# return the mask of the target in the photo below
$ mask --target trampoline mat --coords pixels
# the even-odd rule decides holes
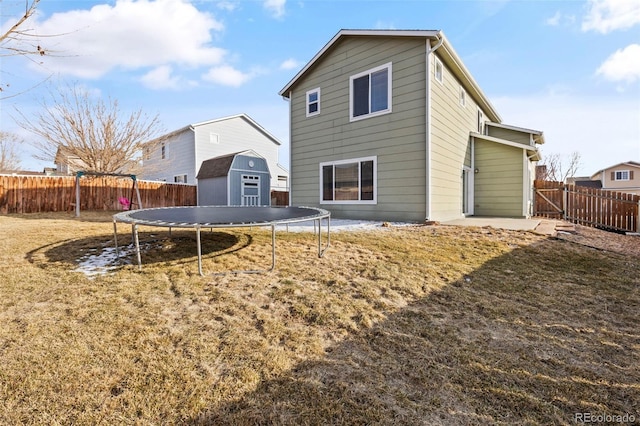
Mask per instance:
[[[225,226],[282,223],[317,219],[328,215],[328,211],[310,207],[255,207],[233,206],[194,206],[190,207],[173,207],[144,209],[120,213],[113,216],[118,220],[131,223],[150,224],[158,226],[182,226],[186,227],[205,226]]]

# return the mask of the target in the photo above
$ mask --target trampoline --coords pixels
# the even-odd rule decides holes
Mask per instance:
[[[113,216],[114,238],[116,257],[120,257],[117,238],[117,222],[128,223],[132,225],[132,234],[139,271],[142,267],[138,230],[139,225],[156,227],[177,228],[188,228],[195,229],[198,261],[198,273],[203,276],[202,259],[201,232],[202,228],[227,228],[265,226],[271,227],[271,233],[272,259],[270,268],[266,270],[253,270],[231,271],[221,273],[262,273],[274,270],[276,263],[276,225],[313,221],[318,225],[318,257],[322,257],[330,244],[330,211],[312,207],[262,207],[232,206],[190,206],[186,207],[174,207],[152,208],[121,212]],[[326,218],[327,235],[325,247],[322,244],[322,222]]]

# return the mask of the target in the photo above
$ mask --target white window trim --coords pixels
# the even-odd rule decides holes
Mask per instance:
[[[460,106],[465,107],[466,105],[466,99],[467,95],[466,91],[461,84],[459,87],[459,102]]]
[[[618,171],[614,171],[614,181],[629,181],[630,179],[630,171],[628,170],[616,170]],[[618,179],[618,173],[622,174],[621,175],[621,179]],[[626,174],[626,178],[623,178],[624,174]]]
[[[369,157],[365,157],[343,160],[323,162],[319,164],[319,199],[320,204],[358,204],[362,205],[365,204],[372,205],[377,204],[377,191],[378,187],[377,180],[377,156],[373,156]],[[360,169],[360,164],[367,161],[373,161],[373,200],[323,200],[323,166],[358,163],[359,171]],[[360,172],[358,180],[360,186],[361,185],[360,176]],[[360,197],[361,192],[359,187],[358,193]],[[335,175],[334,177],[334,187],[335,185]],[[335,197],[335,190],[334,192],[334,199]]]
[[[439,82],[440,84],[444,84],[444,66],[441,60],[436,57],[434,57],[435,61],[434,70],[434,76],[435,80]],[[438,74],[437,69],[438,71],[438,65],[441,69],[440,78],[438,78]]]
[[[321,88],[318,88],[307,91],[305,95],[305,99],[306,117],[312,117],[320,114],[321,102]],[[309,95],[313,93],[317,93],[317,101],[318,108],[316,112],[309,113],[309,107],[311,103],[309,101]]]
[[[174,175],[173,180],[174,183],[188,183],[187,181],[188,175],[186,174],[182,174],[178,175]],[[179,178],[184,179],[183,181],[179,181],[175,179]]]
[[[356,121],[373,117],[390,113],[392,112],[392,62],[390,62],[351,76],[349,80],[349,116],[350,122]],[[387,96],[388,104],[386,109],[365,114],[360,116],[354,117],[353,111],[354,101],[353,84],[354,80],[365,75],[369,75],[384,69],[388,69],[387,78],[388,78],[387,85]]]

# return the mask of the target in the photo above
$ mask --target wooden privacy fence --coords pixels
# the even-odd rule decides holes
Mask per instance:
[[[44,212],[71,211],[75,200],[75,176],[26,176],[0,175],[0,214],[15,213],[31,213]],[[121,210],[122,206],[118,200],[123,197],[130,199],[133,179],[125,177],[95,176],[85,176],[80,179],[80,190],[81,210]],[[190,205],[197,205],[197,186],[153,181],[137,181],[143,208]]]
[[[632,194],[565,184],[561,182],[541,181],[535,180],[535,194],[534,215],[539,216],[570,221],[578,224],[625,232],[640,232],[640,196]]]

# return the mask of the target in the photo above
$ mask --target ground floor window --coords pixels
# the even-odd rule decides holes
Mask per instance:
[[[177,183],[187,183],[187,176],[185,173],[184,175],[180,175],[174,176],[174,182]]]
[[[355,203],[370,204],[376,204],[377,182],[376,183],[377,168],[377,157],[363,158],[330,162],[325,162],[320,164],[320,186],[321,192],[320,197],[321,203],[327,204],[334,203],[351,204]]]

